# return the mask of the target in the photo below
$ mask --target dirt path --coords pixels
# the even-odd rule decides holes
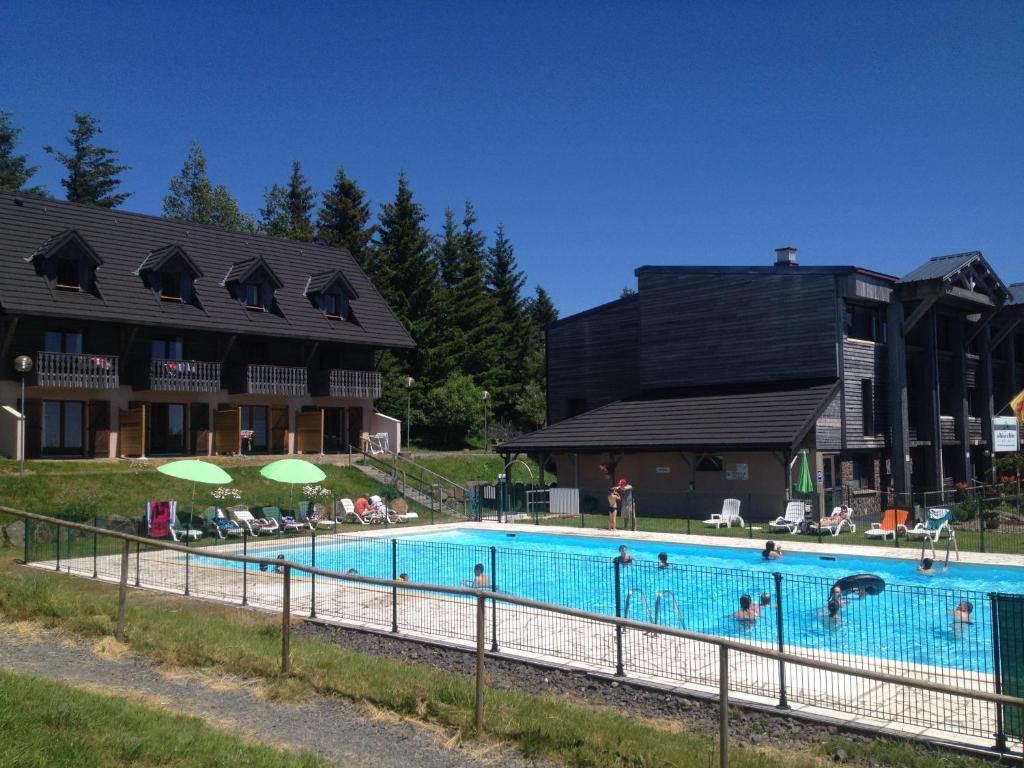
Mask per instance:
[[[124,696],[152,708],[199,717],[213,726],[252,740],[283,748],[304,749],[324,760],[348,768],[410,768],[476,768],[498,764],[512,768],[551,768],[552,764],[531,760],[512,750],[485,745],[452,743],[453,734],[349,702],[320,696],[307,696],[296,702],[270,701],[261,682],[194,670],[160,668],[109,639],[92,643],[24,623],[0,623],[0,670],[51,679],[96,692]]]

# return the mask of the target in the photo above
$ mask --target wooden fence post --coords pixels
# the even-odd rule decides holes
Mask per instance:
[[[728,753],[728,667],[728,648],[723,645],[719,646],[720,666],[719,696],[720,700],[720,743],[719,747],[720,757],[720,768],[728,768],[729,764]]]
[[[125,619],[126,609],[128,572],[129,568],[129,549],[130,545],[129,541],[125,539],[122,546],[120,577],[118,603],[117,620],[115,632],[115,638],[122,643],[125,641]]]
[[[484,710],[484,669],[486,622],[486,603],[484,595],[478,595],[477,600],[476,623],[476,688],[475,711],[475,727],[478,732],[482,732],[483,728]]]
[[[285,564],[283,574],[282,617],[282,659],[281,668],[282,674],[288,674],[289,670],[290,642],[290,567]]]

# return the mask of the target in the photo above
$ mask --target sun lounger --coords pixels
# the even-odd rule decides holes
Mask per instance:
[[[250,535],[256,536],[261,534],[274,532],[277,528],[267,525],[265,521],[254,517],[247,507],[243,506],[238,506],[227,509],[233,520],[248,530]]]
[[[905,534],[907,530],[906,524],[909,514],[908,510],[891,508],[884,511],[881,523],[872,523],[870,529],[865,532],[865,536],[872,539],[877,538],[885,539],[891,537],[895,540],[901,528]]]
[[[793,535],[798,530],[806,515],[806,504],[801,501],[791,501],[787,503],[784,515],[769,523],[769,529],[773,531],[787,532]]]
[[[856,526],[850,518],[852,513],[847,507],[845,512],[843,507],[834,507],[830,516],[821,519],[816,527],[823,533],[827,533],[833,536],[838,536],[842,531],[844,527],[848,528],[851,533],[856,533]]]
[[[338,503],[341,505],[344,514],[341,522],[357,522],[363,525],[367,525],[373,523],[387,521],[380,514],[373,511],[371,507],[367,507],[366,512],[362,515],[357,514],[355,510],[355,506],[351,499],[340,499]]]
[[[928,539],[934,542],[938,541],[944,530],[949,537],[955,537],[951,524],[955,518],[949,508],[931,508],[927,510],[926,519],[924,523],[919,522],[912,528],[906,531],[908,538],[917,539]]]
[[[291,516],[281,514],[279,519],[282,532],[298,532],[306,528],[308,523],[302,522]]]
[[[710,518],[702,522],[707,527],[712,527],[719,528],[723,526],[730,527],[735,524],[743,528],[744,522],[740,514],[741,501],[737,499],[724,499],[721,513],[713,513]]]
[[[283,532],[281,511],[278,507],[262,507],[262,512],[264,523],[264,530],[267,532]]]

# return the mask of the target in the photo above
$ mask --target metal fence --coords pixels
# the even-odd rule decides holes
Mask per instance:
[[[607,558],[491,546],[477,546],[362,535],[248,536],[228,545],[179,547],[128,535],[116,521],[97,520],[89,527],[16,512],[26,518],[24,561],[74,575],[117,581],[124,566],[131,585],[279,611],[286,596],[288,613],[467,644],[477,640],[475,606],[465,590],[487,585],[487,642],[490,649],[541,660],[568,662],[642,678],[713,689],[721,683],[715,643],[735,643],[729,670],[729,689],[786,707],[794,704],[952,734],[993,740],[1004,747],[1007,736],[1020,737],[1020,718],[1005,719],[990,698],[922,691],[913,680],[998,695],[1008,682],[1014,694],[1024,660],[1024,616],[1018,596],[891,584],[879,595],[847,593],[837,621],[828,615],[831,580],[800,575],[636,560],[628,565]],[[742,621],[733,616],[743,593],[760,607],[757,617]],[[793,668],[766,660],[763,651],[773,649],[801,662]],[[971,603],[970,623],[953,620],[952,611]],[[841,671],[851,666],[870,677],[853,677]]]

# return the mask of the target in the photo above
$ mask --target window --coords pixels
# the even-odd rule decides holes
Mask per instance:
[[[185,452],[185,440],[186,436],[185,421],[185,405],[176,403],[153,403],[150,407],[150,451],[154,454],[180,454]]]
[[[166,301],[182,301],[182,273],[175,271],[165,271],[160,273],[160,299]]]
[[[871,489],[875,487],[874,468],[874,458],[869,454],[855,456],[851,461],[852,470],[851,486],[856,489]]]
[[[84,403],[79,401],[42,401],[42,453],[49,456],[60,455],[82,455],[84,451]]]
[[[861,379],[863,436],[872,436],[876,435],[875,424],[873,382],[871,379]]]
[[[70,256],[62,256],[56,259],[56,269],[57,275],[56,282],[58,288],[69,290],[80,290],[80,259]]]
[[[266,312],[273,311],[273,291],[270,285],[263,281],[259,282],[248,282],[240,284],[240,295],[247,309],[253,311]]]
[[[848,338],[864,340],[879,343],[886,343],[887,327],[883,308],[857,304],[847,304],[845,314],[845,331]]]
[[[339,293],[328,293],[320,295],[320,306],[326,316],[332,319],[347,319],[349,310],[349,306],[348,297]]]
[[[696,467],[696,471],[703,472],[721,472],[723,469],[723,456],[703,455],[697,460]]]
[[[83,350],[82,335],[81,331],[70,331],[48,330],[44,336],[44,352],[81,354]]]
[[[240,406],[241,429],[243,434],[243,451],[260,452],[266,452],[269,448],[268,411],[267,406]]]
[[[952,320],[949,316],[939,315],[936,319],[937,349],[944,351],[952,351],[952,339],[953,333]]]
[[[183,340],[180,338],[171,338],[169,339],[153,339],[151,342],[151,355],[153,359],[164,360],[173,360],[177,361],[183,359]]]

